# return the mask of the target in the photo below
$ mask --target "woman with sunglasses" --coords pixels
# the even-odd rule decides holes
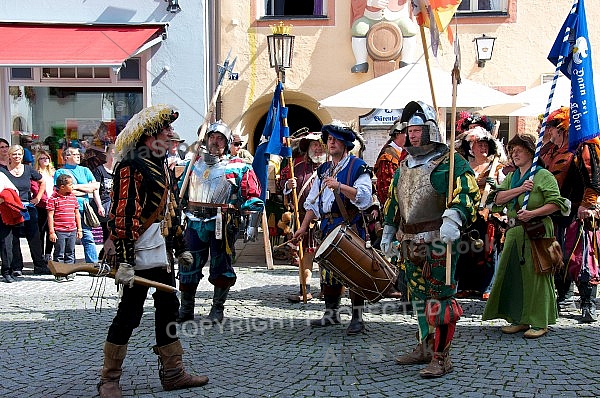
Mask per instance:
[[[34,169],[40,173],[45,183],[46,190],[42,195],[40,202],[36,206],[38,214],[38,227],[40,234],[40,240],[45,261],[50,260],[54,244],[49,238],[46,204],[48,198],[52,196],[54,189],[54,177],[55,169],[49,153],[42,149],[39,149],[35,157],[34,164]],[[32,193],[35,197],[39,191],[40,183],[34,180],[31,184]]]

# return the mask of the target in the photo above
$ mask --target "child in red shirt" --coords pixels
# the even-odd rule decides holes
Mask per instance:
[[[76,239],[81,239],[82,235],[82,228],[77,198],[73,193],[73,179],[70,175],[64,174],[58,177],[56,183],[56,189],[52,196],[48,199],[47,204],[49,236],[50,240],[55,243],[54,249],[53,260],[58,262],[71,263],[75,263],[75,247]],[[66,278],[56,277],[56,281],[62,281]],[[70,280],[70,276],[65,279]]]

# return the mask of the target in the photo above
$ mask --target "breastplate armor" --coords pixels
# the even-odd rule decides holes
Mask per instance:
[[[439,163],[433,161],[419,167],[409,168],[405,161],[400,164],[400,177],[397,188],[397,192],[399,211],[401,218],[399,229],[403,232],[403,226],[407,224],[415,224],[431,222],[440,220],[446,207],[444,195],[440,195],[433,187],[430,180],[431,174]],[[439,236],[439,230],[431,231],[423,231],[417,234],[404,234],[403,240],[423,240],[430,243],[435,237],[435,235]]]
[[[226,179],[226,167],[229,161],[223,160],[213,165],[209,165],[200,159],[194,166],[191,174],[188,195],[189,201],[205,203],[220,204],[228,204],[231,194],[232,184]]]

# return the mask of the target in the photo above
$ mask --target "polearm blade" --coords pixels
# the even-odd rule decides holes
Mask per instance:
[[[231,51],[230,49],[222,65],[217,65],[218,74],[217,75],[217,86],[209,104],[208,111],[198,132],[197,148],[195,154],[187,168],[179,195],[180,198],[183,198],[188,186],[193,164],[196,162],[199,157],[201,149],[201,144],[203,140],[216,105],[216,103],[222,87],[224,79],[227,74],[231,75],[233,73],[233,69],[237,60],[237,56],[230,62],[229,60]]]

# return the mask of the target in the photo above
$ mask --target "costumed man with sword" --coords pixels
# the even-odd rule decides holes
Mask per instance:
[[[182,294],[178,322],[194,320],[195,294],[202,275],[202,269],[210,257],[209,282],[214,285],[213,303],[207,319],[211,324],[223,322],[224,305],[231,286],[235,285],[236,279],[232,257],[235,241],[242,224],[242,217],[245,221],[245,241],[255,240],[264,205],[260,197],[260,184],[251,166],[239,158],[229,156],[232,132],[225,123],[219,121],[209,125],[206,137],[207,150],[202,157],[186,166],[192,172],[186,173],[190,176],[188,190],[182,193],[182,203],[186,220],[186,226],[184,235],[186,246],[190,248],[194,261],[179,268],[180,289]]]
[[[175,286],[168,263],[166,242],[162,233],[172,231],[169,218],[174,212],[174,197],[171,191],[166,156],[173,132],[171,124],[180,114],[170,105],[156,105],[144,109],[132,117],[116,140],[116,156],[118,163],[114,172],[113,198],[108,225],[112,236],[105,244],[106,253],[115,253],[119,267],[115,275],[116,282],[123,284],[123,292],[117,312],[109,329],[104,348],[104,362],[98,387],[100,397],[121,397],[121,389],[119,383],[122,372],[122,365],[127,352],[127,345],[134,329],[139,326],[144,310],[144,304],[149,288],[136,282],[138,276],[167,285]],[[155,312],[155,330],[156,344],[153,348],[159,359],[160,366],[159,375],[164,390],[171,390],[201,386],[209,382],[207,376],[191,376],[184,369],[182,359],[183,349],[177,336],[176,319],[179,303],[176,293],[159,290],[153,293]],[[191,253],[184,251],[178,255],[180,266],[191,261]]]
[[[454,154],[454,174],[455,188],[451,197],[447,197],[449,181],[450,155],[448,146],[443,143],[438,129],[435,110],[422,102],[410,101],[404,109],[400,121],[405,123],[401,130],[406,130],[409,142],[405,148],[409,155],[400,164],[395,173],[390,190],[391,195],[384,206],[384,228],[381,244],[382,251],[388,256],[401,255],[405,260],[407,284],[418,323],[418,344],[413,352],[396,358],[396,363],[403,364],[430,364],[419,373],[423,377],[440,377],[452,370],[449,354],[450,345],[455,331],[456,323],[462,314],[462,309],[454,297],[456,290],[455,272],[457,255],[456,248],[461,235],[461,228],[465,228],[475,219],[480,193],[472,170],[466,160],[458,154]],[[446,284],[446,251],[449,244],[452,249],[452,256],[449,285]],[[399,248],[393,244],[396,239],[400,244]]]
[[[372,197],[372,185],[370,172],[366,163],[348,152],[354,148],[356,133],[350,128],[337,124],[330,124],[322,127],[322,140],[326,144],[331,160],[318,167],[316,177],[304,205],[306,213],[301,225],[294,235],[294,239],[298,240],[306,234],[311,223],[318,219],[321,221],[320,229],[324,237],[339,225],[346,222],[356,228],[359,235],[364,239],[366,235],[361,212],[371,207]],[[343,286],[339,279],[328,270],[322,269],[321,280],[326,309],[322,318],[310,322],[311,326],[316,327],[340,324],[339,309]],[[364,329],[362,315],[365,299],[357,294],[351,291],[350,296],[352,303],[352,319],[346,331],[348,335],[360,334]]]

